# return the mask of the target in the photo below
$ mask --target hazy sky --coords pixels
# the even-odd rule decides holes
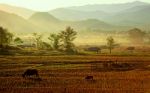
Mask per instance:
[[[0,3],[10,4],[12,5],[19,6],[35,10],[41,11],[45,11],[61,7],[76,6],[91,4],[102,4],[119,3],[132,2],[136,0],[0,0]],[[150,2],[150,0],[139,0],[145,2]]]

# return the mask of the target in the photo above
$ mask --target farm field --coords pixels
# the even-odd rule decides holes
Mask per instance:
[[[150,93],[150,57],[148,56],[102,56],[96,55],[98,56],[1,56],[0,59],[0,93]],[[126,71],[117,70],[113,71],[109,70],[105,70],[93,69],[93,66],[100,64],[102,64],[105,62],[112,61],[116,61],[116,59],[118,63],[123,63],[134,64],[136,65],[134,69]],[[36,77],[24,78],[22,76],[26,69],[31,69],[29,68],[33,68],[38,70],[41,80],[38,80]],[[86,80],[85,77],[88,76],[93,76],[94,80]]]

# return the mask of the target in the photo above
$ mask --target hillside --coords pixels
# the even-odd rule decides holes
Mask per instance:
[[[34,14],[27,20],[17,15],[9,13],[3,12],[5,11],[0,11],[0,26],[2,26],[10,31],[14,33],[23,34],[31,33],[36,32],[44,33],[45,32],[49,33],[59,31],[64,29],[68,26],[72,26],[72,27],[80,32],[80,31],[87,30],[87,31],[94,30],[100,31],[103,30],[109,30],[120,29],[116,26],[114,26],[110,24],[104,22],[96,19],[91,19],[79,21],[63,21],[58,19],[46,12],[38,12]]]
[[[20,33],[29,33],[38,31],[41,30],[34,25],[21,17],[14,14],[7,13],[3,11],[0,11],[0,26],[2,26],[10,31],[10,32],[22,34]]]
[[[76,10],[85,11],[103,11],[109,13],[116,13],[124,10],[129,9],[133,7],[145,5],[148,5],[148,3],[143,2],[139,1],[135,1],[133,2],[124,3],[114,4],[100,4],[86,5],[82,6],[68,7],[68,9]]]
[[[130,25],[139,25],[137,26],[142,25],[150,24],[149,20],[147,19],[150,19],[150,5],[144,5],[142,6],[134,7],[123,11],[118,13],[117,14],[112,16],[107,19],[109,22],[115,22],[119,24],[129,25],[130,22]]]
[[[116,27],[112,25],[96,19],[89,19],[87,20],[78,21],[72,22],[70,24],[71,26],[77,29],[84,30],[86,30],[89,31],[87,30],[91,31],[89,30],[94,31],[108,30],[114,30],[112,29]]]
[[[37,12],[27,9],[8,5],[2,4],[0,4],[0,10],[3,10],[3,12],[1,11],[0,17],[1,25],[15,32],[26,32],[50,32],[59,31],[63,29],[67,26],[71,26],[80,31],[85,30],[99,30],[97,31],[106,30],[110,30],[108,31],[117,30],[126,30],[135,26],[139,28],[150,29],[148,25],[150,24],[148,20],[149,18],[150,20],[150,4],[142,2],[137,1],[135,2],[126,3],[118,4],[99,4],[80,6],[64,8],[59,8],[46,12]]]
[[[8,13],[13,13],[20,16],[24,18],[29,18],[35,11],[28,9],[14,6],[4,4],[0,4],[0,10],[3,11],[7,12]]]
[[[113,30],[120,29],[120,27],[119,26],[115,26],[105,22],[101,21],[97,19],[89,19],[77,21],[65,21],[58,19],[55,17],[46,12],[38,12],[34,14],[29,18],[29,21],[33,23],[34,24],[35,24],[39,27],[44,29],[48,32],[49,31],[59,31],[63,29],[67,26],[70,26],[80,31],[87,30],[87,31],[90,30],[99,30],[97,31],[106,30]]]
[[[71,9],[60,8],[53,10],[49,12],[49,13],[58,18],[62,20],[67,20],[74,21],[81,20],[92,19],[103,18],[107,15],[108,15],[110,14],[105,12],[98,10],[100,11],[89,11],[91,12],[85,11],[75,10]]]
[[[138,8],[136,9],[140,9],[137,7],[142,6],[146,6],[150,4],[142,2],[136,1],[134,2],[127,3],[117,4],[95,4],[91,5],[77,6],[73,7],[61,8],[55,9],[50,11],[49,13],[53,14],[52,15],[57,17],[58,18],[65,20],[82,20],[89,19],[93,18],[98,19],[105,21],[106,20],[102,20],[105,19],[110,18],[108,17],[118,14],[116,13],[124,12],[126,10],[131,10],[131,8],[136,7]]]
[[[53,10],[48,13],[50,13],[58,18],[65,20],[75,20],[73,21],[79,20],[94,19],[98,19],[108,23],[117,25],[126,26],[134,26],[145,27],[145,25],[149,25],[150,23],[148,20],[149,18],[150,20],[150,5],[149,3],[139,2],[141,1],[136,1],[134,2],[118,4],[97,4],[91,5],[79,6],[63,8]]]
[[[37,12],[35,13],[27,20],[34,24],[38,27],[42,28],[44,30],[42,31],[49,32],[58,31],[62,29],[63,27],[63,21],[60,20],[51,15],[47,12]]]
[[[29,18],[29,20],[36,21],[47,22],[56,23],[60,22],[60,20],[51,15],[47,12],[38,12],[34,14]]]

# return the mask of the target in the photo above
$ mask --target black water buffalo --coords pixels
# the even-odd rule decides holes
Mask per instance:
[[[93,76],[86,76],[85,79],[88,80],[93,80]]]
[[[39,77],[38,71],[35,69],[27,69],[22,75],[22,77],[27,77],[34,76]]]

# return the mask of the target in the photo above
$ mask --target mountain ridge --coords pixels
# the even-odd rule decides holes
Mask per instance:
[[[6,27],[7,28],[17,32],[52,32],[59,31],[63,29],[67,26],[71,26],[76,29],[80,31],[87,30],[95,30],[95,29],[99,31],[105,30],[109,31],[116,30],[122,30],[133,27],[143,27],[141,26],[150,24],[150,22],[147,20],[150,19],[150,4],[146,3],[138,2],[127,3],[126,5],[135,3],[136,6],[129,9],[126,9],[122,11],[115,13],[108,13],[104,11],[99,10],[89,11],[91,12],[78,10],[73,10],[69,8],[59,8],[51,11],[45,12],[38,12],[32,11],[32,14],[27,16],[30,18],[25,18],[19,15],[12,11],[11,13],[8,13],[8,11],[1,12],[0,17],[0,23],[1,25]],[[58,13],[56,17],[54,13],[50,13],[53,11],[57,10]],[[61,11],[60,13],[58,10],[62,10]],[[71,20],[66,20],[67,18]],[[141,6],[138,6],[136,5],[140,5]],[[121,5],[119,4],[118,4],[119,6]],[[62,15],[63,13],[63,17]]]
[[[30,9],[25,8],[16,6],[5,4],[0,4],[0,10],[3,11],[7,12],[8,13],[13,13],[18,15],[26,19],[30,17],[35,11],[34,11]]]
[[[139,1],[132,1],[134,2],[123,3],[109,4],[95,4],[87,5],[72,7],[67,7],[70,9],[79,10],[83,11],[81,10],[85,11],[85,10],[89,11],[93,11],[100,10],[105,12],[109,12],[108,13],[113,11],[114,12],[120,12],[118,11],[123,10],[131,8],[135,6],[138,6],[150,4],[150,3],[147,3]]]

